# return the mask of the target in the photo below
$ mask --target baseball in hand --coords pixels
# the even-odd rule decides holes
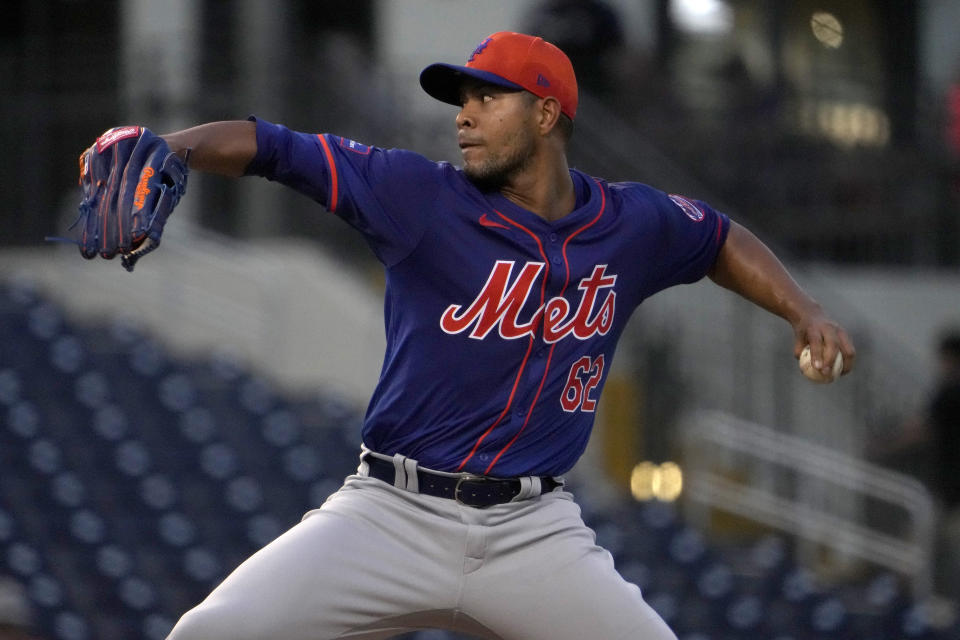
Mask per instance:
[[[800,369],[805,376],[812,381],[819,383],[830,383],[840,376],[840,374],[843,369],[843,357],[839,350],[837,353],[830,374],[825,374],[821,371],[815,368],[811,360],[811,350],[809,345],[804,347],[799,358],[799,365]]]

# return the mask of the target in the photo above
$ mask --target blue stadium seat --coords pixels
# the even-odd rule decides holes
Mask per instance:
[[[55,640],[88,640],[92,637],[91,626],[86,617],[78,612],[66,609],[54,613],[48,624]]]
[[[164,640],[169,634],[175,624],[176,620],[169,616],[161,613],[152,613],[144,617],[141,627],[142,633],[145,640]]]
[[[21,397],[21,384],[20,376],[16,370],[10,367],[0,368],[0,407],[10,407],[17,403]]]

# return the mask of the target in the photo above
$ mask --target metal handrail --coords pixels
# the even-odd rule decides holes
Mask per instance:
[[[688,466],[686,489],[688,498],[787,532],[901,573],[910,579],[914,596],[922,599],[932,594],[931,554],[936,518],[934,501],[924,486],[914,478],[882,468],[841,452],[717,411],[697,411],[688,416],[684,430],[685,459]],[[858,520],[854,514],[839,515],[796,498],[782,496],[763,486],[735,481],[713,470],[718,451],[723,449],[796,472],[798,485],[816,479],[903,509],[910,519],[910,526],[903,537],[891,535]]]

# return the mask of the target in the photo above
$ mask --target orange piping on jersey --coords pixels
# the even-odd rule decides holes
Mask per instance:
[[[549,278],[550,264],[540,239],[531,231],[527,228],[509,218],[501,212],[494,210],[502,219],[524,231],[534,239],[538,247],[539,252],[544,262],[545,267],[541,287],[541,295],[540,304],[543,305],[545,301],[545,294],[546,284]],[[540,321],[537,320],[533,322],[535,324]],[[536,331],[536,325],[532,329]]]
[[[480,437],[474,445],[467,457],[461,463],[456,470],[460,471],[474,455],[482,442],[504,418],[510,410],[515,394],[535,341],[536,326],[540,318],[534,320],[530,339],[527,350],[518,372],[506,406],[498,418]],[[544,306],[546,285],[549,275],[550,264],[540,240],[532,231],[512,220],[499,211],[494,210],[502,219],[524,231],[534,239],[537,245],[545,266],[541,288],[540,308]],[[485,472],[487,473],[496,461],[496,457]]]
[[[567,255],[567,247],[569,243],[574,237],[595,224],[603,214],[605,209],[605,192],[602,186],[598,183],[601,194],[601,203],[599,211],[595,218],[569,235],[562,245],[562,253],[566,270],[566,279],[560,295],[563,295],[569,283],[570,271]]]
[[[526,427],[531,418],[532,412],[538,401],[546,380],[556,343],[551,346],[546,362],[544,372],[532,403],[527,412],[526,418],[522,426],[513,437],[494,458],[485,470],[483,474],[489,474],[491,470],[505,452],[514,444]],[[532,347],[533,338],[531,338],[531,345]]]
[[[510,410],[519,383],[533,347],[535,339],[532,335],[529,340],[528,347],[516,377],[507,403],[502,412],[495,421],[478,439],[472,448],[470,452],[464,459],[456,469],[460,472],[463,468],[475,454],[480,445],[485,439],[500,423]]]
[[[330,192],[328,196],[328,210],[335,213],[338,202],[338,176],[332,152],[323,134],[318,134],[318,138],[323,148],[327,161],[330,178]]]
[[[549,351],[543,375],[533,400],[527,412],[526,418],[522,426],[514,436],[494,458],[483,473],[488,474],[492,468],[504,453],[514,444],[526,427],[539,398],[549,372],[553,353],[557,343],[553,343]],[[565,283],[559,294],[562,297],[569,283],[570,275],[570,269],[567,257],[567,246],[572,238],[589,228],[599,220],[605,209],[605,193],[600,185],[602,199],[599,212],[592,220],[569,235],[563,244],[562,251],[566,273]],[[543,250],[538,238],[534,235],[542,254]],[[546,283],[547,273],[544,277],[544,284]],[[543,305],[543,293],[540,300]],[[549,265],[544,254],[545,263]],[[523,229],[532,235],[528,230]]]

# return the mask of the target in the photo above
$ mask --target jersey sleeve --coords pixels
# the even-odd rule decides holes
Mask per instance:
[[[730,220],[726,215],[716,211],[704,202],[677,195],[660,194],[654,199],[655,223],[657,231],[655,249],[653,253],[651,287],[646,296],[675,285],[693,283],[703,278],[712,268],[729,232]]]
[[[417,246],[426,226],[425,219],[441,185],[441,171],[437,164],[413,152],[367,146],[346,138],[329,134],[314,134],[293,131],[285,127],[252,117],[256,121],[257,153],[246,169],[246,175],[258,175],[288,186],[318,202],[362,233],[380,261],[389,266],[402,260]]]

